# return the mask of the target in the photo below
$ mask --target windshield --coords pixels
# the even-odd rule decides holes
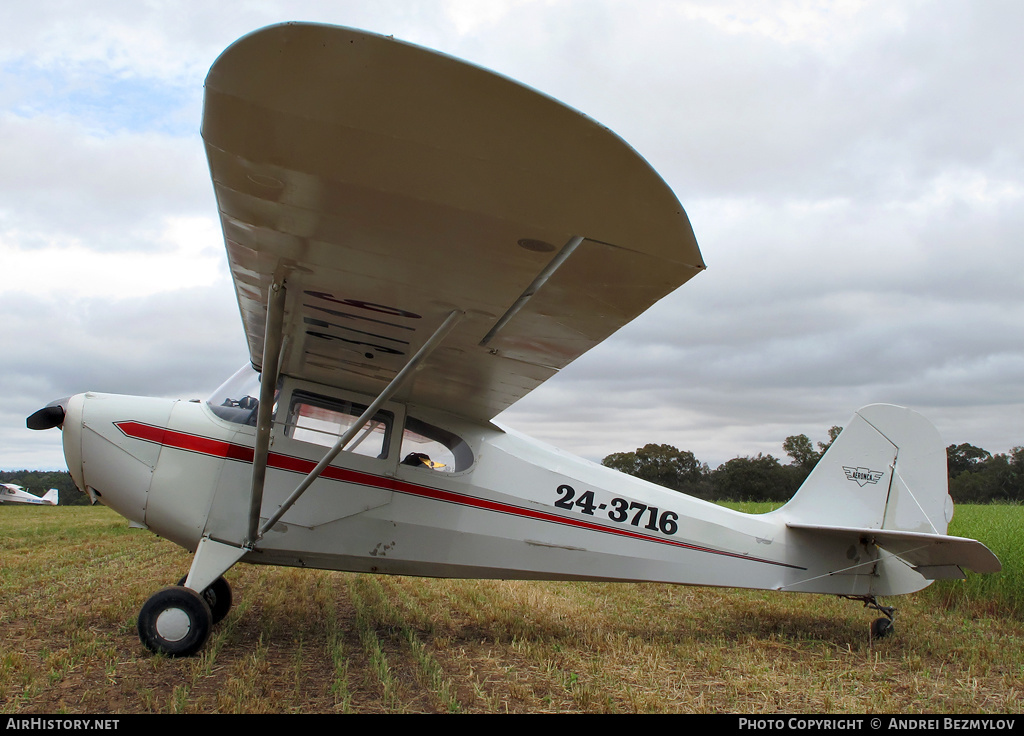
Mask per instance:
[[[216,415],[230,422],[252,426],[256,425],[257,419],[258,399],[260,392],[260,376],[251,365],[247,363],[217,389],[213,393],[207,400],[207,404]]]

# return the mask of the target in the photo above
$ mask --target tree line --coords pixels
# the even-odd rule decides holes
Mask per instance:
[[[950,478],[950,493],[956,503],[1024,502],[1024,447],[1014,447],[1007,453],[992,454],[985,450],[968,444],[947,446],[947,460]]]
[[[677,491],[707,500],[784,502],[791,498],[841,431],[842,427],[834,426],[829,430],[827,442],[814,443],[804,434],[787,437],[782,444],[783,451],[791,459],[787,464],[770,454],[734,458],[712,470],[691,453],[666,444],[648,444],[632,452],[614,453],[601,460],[603,465]],[[1024,502],[1024,447],[1016,447],[1006,454],[994,454],[968,444],[949,445],[946,451],[950,494],[956,503]]]

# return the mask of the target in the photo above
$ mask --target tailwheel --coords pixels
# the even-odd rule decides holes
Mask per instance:
[[[212,617],[212,623],[216,624],[225,618],[232,605],[232,596],[230,586],[222,575],[201,592],[202,596],[209,606]],[[184,586],[187,576],[178,581],[177,586]]]
[[[174,657],[194,655],[203,645],[209,636],[212,626],[212,614],[206,600],[192,589],[176,586],[170,586],[159,591],[149,598],[143,606],[138,617],[138,631],[141,642],[150,651]]]
[[[872,622],[870,631],[872,640],[884,638],[890,636],[894,631],[893,621],[889,618],[881,617]]]
[[[881,612],[884,616],[873,621],[870,627],[870,637],[871,641],[888,637],[894,633],[894,624],[893,619],[896,607],[882,606],[873,595],[857,596],[843,595],[839,597],[854,600],[861,601],[865,607]]]

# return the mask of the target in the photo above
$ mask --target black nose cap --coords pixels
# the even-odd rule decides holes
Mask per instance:
[[[29,429],[36,430],[44,430],[62,426],[65,416],[65,411],[64,406],[67,402],[69,398],[65,398],[50,403],[45,407],[35,412],[26,419],[26,425]]]

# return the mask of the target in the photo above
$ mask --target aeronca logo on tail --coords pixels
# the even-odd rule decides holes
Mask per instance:
[[[858,483],[862,487],[868,484],[876,484],[884,474],[884,471],[876,471],[861,467],[855,467],[843,466],[847,479]]]

